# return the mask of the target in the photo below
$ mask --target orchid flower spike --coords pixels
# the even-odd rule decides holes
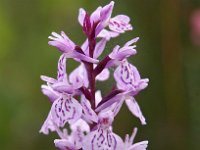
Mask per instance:
[[[148,78],[141,78],[140,74],[135,66],[128,62],[128,58],[129,58],[137,53],[136,47],[136,43],[139,39],[139,36],[125,43],[123,46],[115,45],[112,51],[107,45],[110,40],[119,36],[124,33],[133,29],[130,18],[123,14],[112,17],[115,2],[112,1],[104,6],[99,6],[95,11],[90,14],[82,8],[79,9],[78,22],[80,23],[83,32],[86,36],[82,45],[75,44],[62,30],[60,34],[53,31],[51,37],[50,35],[48,44],[58,49],[61,53],[57,67],[57,77],[54,78],[42,75],[41,78],[46,83],[41,86],[42,93],[49,98],[51,104],[51,108],[39,132],[47,135],[51,132],[56,132],[58,136],[54,141],[55,147],[60,150],[146,150],[149,141],[143,141],[138,143],[134,143],[134,139],[137,131],[136,127],[131,136],[126,135],[125,141],[113,131],[113,124],[123,105],[125,103],[133,116],[140,120],[142,125],[146,125],[146,120],[135,97],[137,95],[148,86]],[[98,89],[97,82],[106,82],[112,75],[117,83],[111,86],[111,91],[104,95],[104,91]],[[70,72],[68,65],[68,59],[72,59],[80,64]],[[105,51],[108,52],[106,56],[101,59]],[[114,69],[114,73],[109,71],[111,67]]]

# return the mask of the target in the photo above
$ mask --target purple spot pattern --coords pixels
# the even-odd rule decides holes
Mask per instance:
[[[54,121],[57,125],[57,126],[62,127],[64,126],[66,122],[73,122],[77,120],[81,117],[81,113],[82,109],[80,104],[74,99],[69,96],[70,97],[62,97],[58,99],[53,103],[52,110],[52,114]]]
[[[65,54],[62,54],[60,57],[59,61],[58,62],[58,68],[57,77],[58,81],[63,81],[66,75],[66,59]]]
[[[92,136],[91,144],[92,142],[91,146],[91,150],[116,150],[117,146],[117,141],[115,137],[111,131],[112,130],[107,129],[99,128],[95,133],[93,137]]]

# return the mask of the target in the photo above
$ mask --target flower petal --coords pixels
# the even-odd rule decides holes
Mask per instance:
[[[96,37],[102,30],[103,29],[108,25],[113,9],[114,5],[114,1],[111,1],[110,3],[102,8],[100,14],[100,19],[101,17],[100,22],[96,29]]]
[[[69,95],[62,95],[64,96],[60,98],[55,101],[54,102],[51,108],[51,111],[53,120],[58,127],[62,127],[64,126],[66,122],[73,123],[79,119],[81,117],[82,113],[82,108],[81,106],[76,99],[73,98]]]
[[[83,82],[84,75],[83,77],[84,73],[83,71],[84,67],[83,69],[84,66],[82,64],[80,65],[71,72],[69,76],[69,80],[71,84],[75,87],[81,87],[82,86],[84,81]]]
[[[83,26],[83,22],[85,17],[86,11],[82,8],[80,8],[79,11],[78,20],[81,26]]]
[[[74,50],[75,46],[75,44],[68,38],[66,34],[62,31],[60,36],[59,34],[58,34],[54,32],[52,32],[52,36],[49,36],[49,39],[52,40],[48,42],[48,44],[55,47],[59,50],[64,53],[68,53]]]
[[[74,131],[78,129],[78,128],[82,131],[88,133],[90,130],[90,128],[86,121],[82,119],[80,119],[75,122],[76,123],[70,124],[70,126],[71,130]]]
[[[91,14],[90,18],[91,22],[94,22],[95,23],[99,21],[100,19],[100,15],[102,8],[101,6],[99,7]]]
[[[99,61],[98,60],[85,55],[75,51],[72,51],[74,52],[70,54],[69,57],[70,58],[76,58],[80,60],[92,63],[98,63]]]
[[[41,80],[42,80],[50,84],[53,84],[57,82],[57,80],[53,78],[43,75],[40,76]]]
[[[47,96],[52,103],[58,98],[59,98],[59,94],[55,91],[49,86],[45,85],[42,85],[41,88],[43,94]]]
[[[104,103],[97,107],[95,111],[98,112],[99,112],[109,107],[113,104],[117,102],[117,103],[124,99],[124,95],[125,94],[121,93],[119,94],[118,94],[108,100]]]
[[[129,112],[130,110],[132,114],[138,118],[139,118],[142,124],[142,125],[146,125],[145,117],[143,115],[138,104],[136,100],[132,97],[133,98],[126,99],[125,101],[127,106],[129,110]]]
[[[74,144],[69,141],[70,140],[64,139],[55,139],[54,142],[56,147],[60,149],[61,150],[69,150],[67,149],[73,150],[77,150],[74,145]]]
[[[62,54],[59,59],[58,64],[57,79],[59,81],[66,81],[67,83],[67,79],[66,66],[66,55],[64,54]]]
[[[100,74],[96,76],[96,80],[103,81],[107,80],[109,77],[110,73],[108,69],[106,67]]]
[[[111,38],[114,38],[120,35],[119,34],[119,33],[111,31],[109,31],[105,29],[103,29],[98,35],[97,37],[101,38],[105,38],[108,42]]]
[[[94,52],[94,58],[98,58],[102,53],[105,48],[107,41],[107,40],[103,38],[103,39],[100,40],[96,45]]]
[[[100,102],[102,100],[101,91],[99,90],[95,92],[95,100],[96,108],[97,106]]]
[[[115,16],[116,17],[110,19],[109,26],[110,30],[120,33],[124,33],[126,31],[132,30],[133,28],[131,25],[130,23],[129,25],[130,19],[128,16],[124,15],[119,15]]]
[[[96,113],[92,110],[90,102],[84,97],[86,96],[82,96],[81,99],[81,104],[83,109],[83,113],[84,113],[86,119],[90,121],[90,120],[97,123],[98,122],[98,118]]]
[[[56,128],[53,122],[52,118],[51,111],[50,111],[47,118],[41,128],[39,132],[44,134],[47,135],[49,134],[49,129],[51,132],[56,131]]]
[[[111,150],[123,150],[123,143],[121,138],[117,135],[111,132],[111,130],[107,129],[105,130],[100,128],[94,131],[89,133],[86,137],[83,143],[83,150],[98,150],[102,149]]]
[[[124,46],[120,48],[117,44],[116,48],[115,46],[113,50],[109,55],[110,58],[118,61],[121,61],[131,56],[132,55],[134,55],[138,52],[135,50],[136,46],[135,45],[131,46],[126,44],[128,43],[128,44],[132,42],[132,40],[128,42],[127,42]]]
[[[69,83],[63,82],[59,82],[57,83],[56,83],[52,85],[52,89],[60,93],[61,93],[75,94],[76,91],[75,90],[81,87],[75,87],[71,85],[67,84]]]
[[[147,87],[149,79],[141,79],[140,75],[136,67],[129,63],[128,62],[127,60],[124,60],[117,68],[114,73],[114,77],[117,83],[117,87],[120,89],[127,91],[127,95],[129,93],[130,96],[134,96],[140,92],[142,90]]]
[[[82,45],[81,48],[86,55],[89,56],[89,46],[88,39],[86,39]]]
[[[146,149],[148,146],[148,141],[144,141],[136,143],[130,147],[129,148],[128,150],[146,150]]]

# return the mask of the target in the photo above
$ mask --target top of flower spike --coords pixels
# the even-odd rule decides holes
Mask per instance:
[[[130,22],[130,18],[128,16],[124,15],[119,15],[112,18],[111,17],[114,5],[114,1],[111,1],[109,4],[103,7],[98,7],[91,15],[88,21],[89,22],[92,24],[98,23],[97,27],[96,28],[96,32],[95,34],[96,36],[106,38],[108,41],[111,37],[115,37],[117,36],[121,33],[123,33],[126,31],[132,30],[133,28],[131,24],[128,22]],[[86,11],[82,8],[81,9],[80,7],[79,12],[78,20],[82,27],[83,25],[84,27],[84,20],[86,15],[87,15]],[[111,31],[109,31],[103,28],[107,27],[108,26]]]

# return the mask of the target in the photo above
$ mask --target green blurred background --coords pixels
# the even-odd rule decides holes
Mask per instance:
[[[149,150],[200,150],[200,132],[200,48],[192,45],[190,38],[190,27],[189,20],[192,11],[200,7],[200,0],[116,0],[113,16],[119,13],[123,13],[128,15],[132,18],[131,22],[134,26],[134,30],[117,38],[112,40],[106,47],[106,52],[109,52],[117,44],[122,44],[133,37],[140,36],[140,40],[137,45],[138,54],[130,59],[140,70],[142,77],[148,77],[150,81],[149,87],[136,97],[147,120],[147,126],[141,126],[138,120],[132,116],[125,106],[123,107],[114,124],[114,131],[124,137],[125,133],[130,133],[133,127],[137,126],[139,130],[136,141],[149,139]],[[50,104],[45,96],[40,92],[40,86],[43,82],[39,79],[41,74],[52,76],[56,76],[56,69],[57,63],[60,53],[54,48],[47,45],[47,38],[52,31],[61,32],[59,31],[64,30],[70,38],[80,45],[84,40],[84,35],[80,34],[81,29],[77,21],[78,9],[82,6],[90,12],[100,5],[103,5],[109,2],[108,0],[4,0],[0,0],[0,150],[54,150],[53,139],[57,137],[54,133],[49,136],[42,135],[38,132],[45,119],[50,108]],[[98,83],[99,88],[102,89],[104,94],[110,89],[113,79],[104,84]],[[68,71],[72,70],[76,64],[71,61],[68,66]]]

